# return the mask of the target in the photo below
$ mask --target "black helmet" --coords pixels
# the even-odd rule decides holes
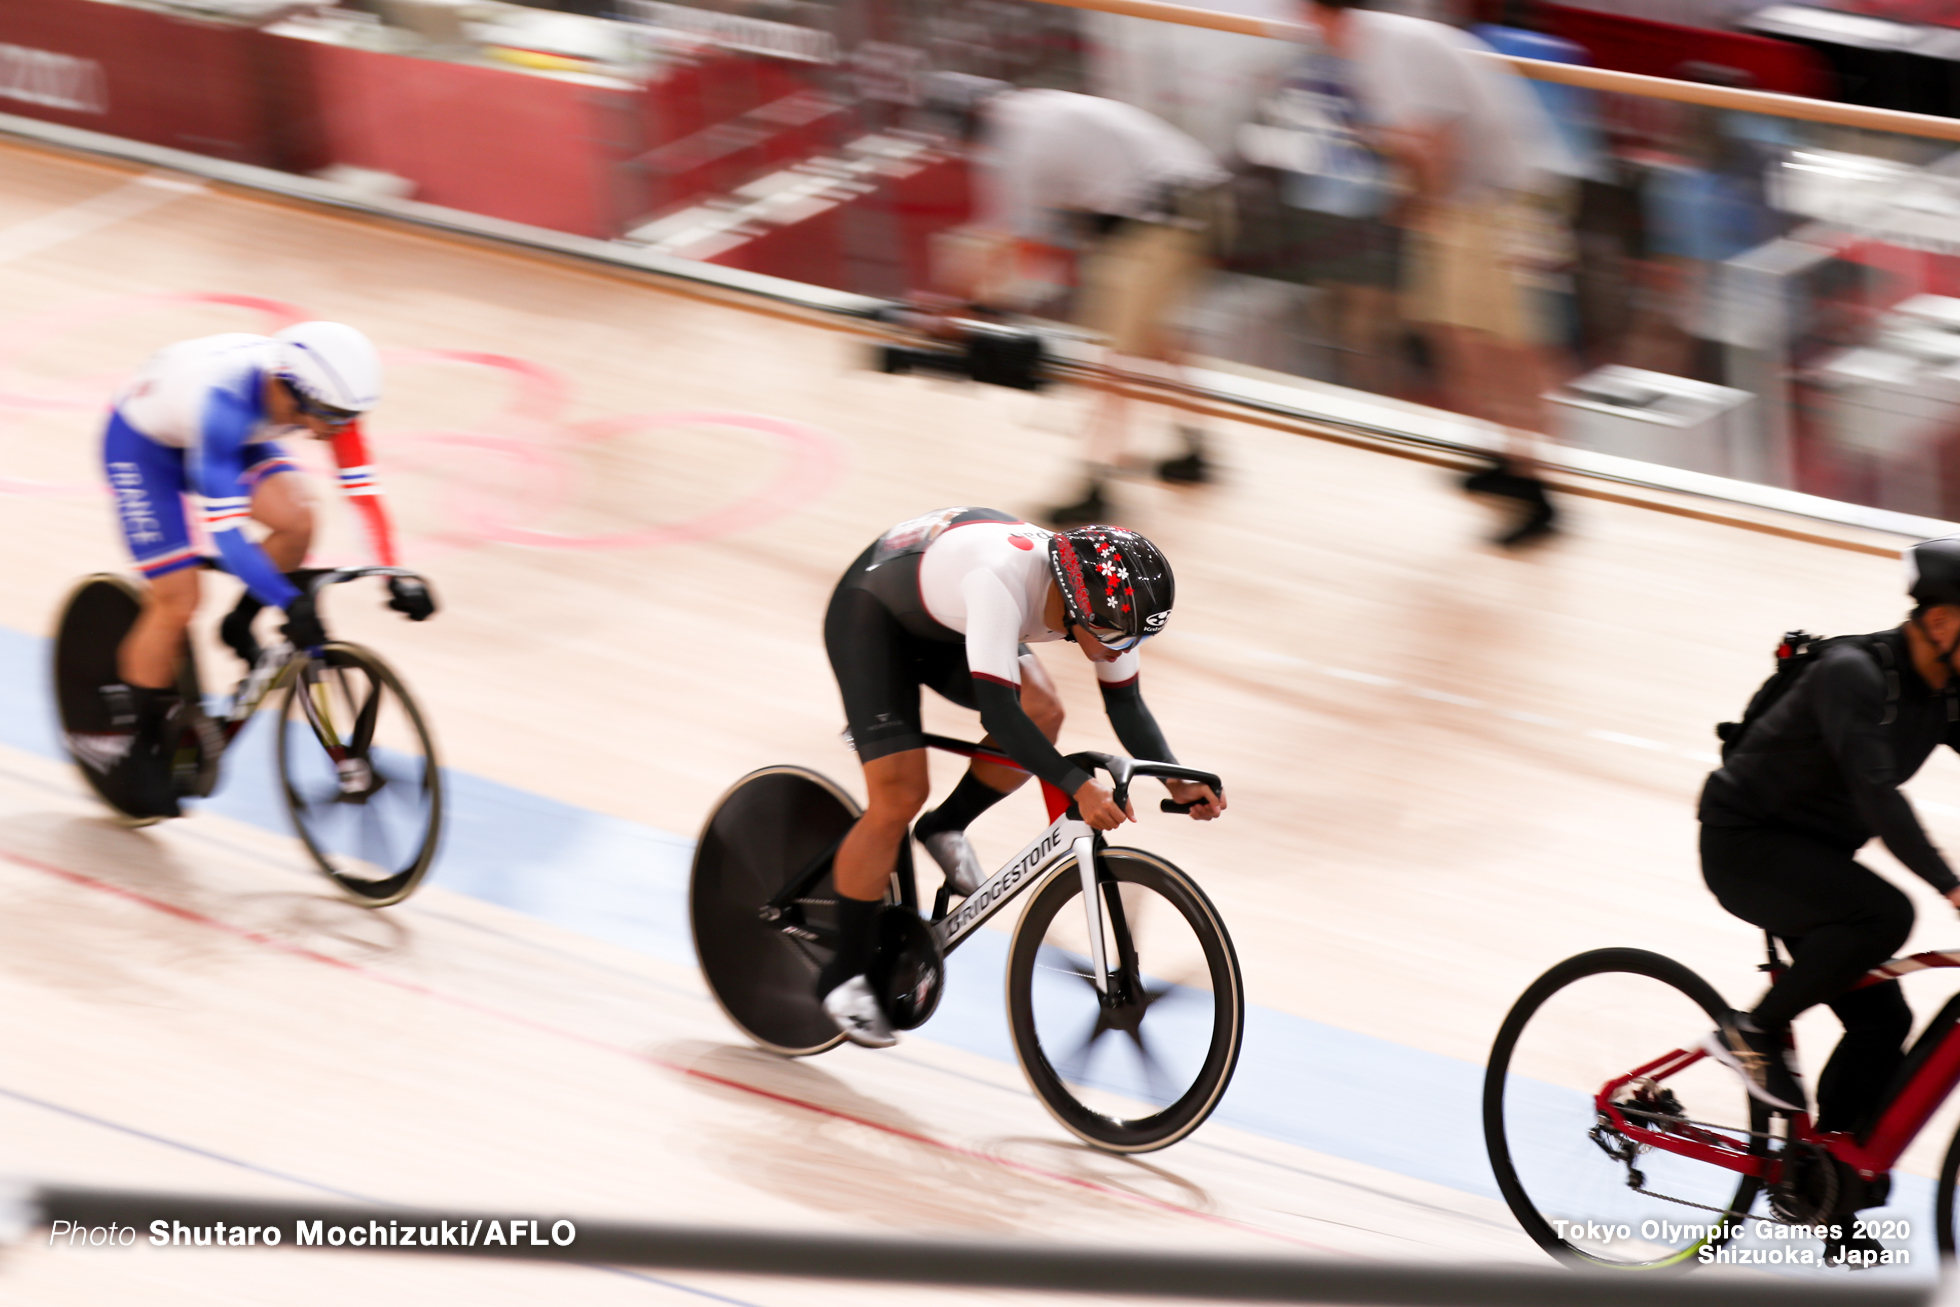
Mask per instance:
[[[1960,605],[1960,536],[1950,536],[1920,542],[1904,553],[1908,593],[1915,602],[1922,605]]]
[[[1143,536],[1123,528],[1095,525],[1053,535],[1049,543],[1049,563],[1071,624],[1083,626],[1100,642],[1111,649],[1128,650],[1164,629],[1174,601],[1174,578],[1169,564],[1157,547]]]

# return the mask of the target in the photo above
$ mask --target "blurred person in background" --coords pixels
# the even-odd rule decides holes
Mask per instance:
[[[1542,107],[1518,76],[1503,69],[1480,41],[1440,22],[1355,8],[1348,0],[1306,0],[1302,17],[1318,34],[1335,76],[1352,91],[1369,144],[1396,165],[1406,198],[1390,215],[1409,232],[1403,288],[1406,317],[1424,329],[1432,345],[1448,407],[1502,427],[1509,452],[1465,483],[1469,490],[1501,496],[1518,505],[1518,516],[1497,539],[1503,545],[1518,545],[1551,533],[1557,517],[1531,455],[1532,433],[1545,429],[1540,396],[1549,380],[1542,346],[1547,334],[1522,281],[1518,234],[1540,227],[1518,210],[1534,196],[1557,191],[1577,170]]]
[[[1671,155],[1646,169],[1642,197],[1649,258],[1649,285],[1656,302],[1646,330],[1629,342],[1634,365],[1715,384],[1727,384],[1725,357],[1733,295],[1728,286],[1725,262],[1780,235],[1785,224],[1769,200],[1768,177],[1785,150],[1780,120],[1703,106],[1678,104],[1678,132]],[[1755,81],[1741,70],[1693,61],[1676,70],[1681,79],[1751,90]]]
[[[1106,370],[1087,439],[1085,478],[1077,500],[1048,511],[1050,521],[1063,526],[1100,521],[1111,514],[1106,489],[1122,461],[1129,425],[1127,383],[1138,374],[1177,376],[1183,350],[1179,315],[1207,268],[1214,231],[1226,221],[1225,186],[1230,177],[1209,150],[1142,109],[1108,99],[1057,90],[1018,90],[1002,82],[955,74],[938,74],[928,100],[976,150],[974,222],[941,244],[941,288],[987,311],[1027,311],[1052,289],[1052,269],[1071,247],[1078,252],[1079,320],[1106,340]],[[1180,425],[1184,453],[1157,464],[1159,478],[1175,484],[1201,484],[1212,475],[1200,430]]]
[[[1334,381],[1391,396],[1399,392],[1401,318],[1397,310],[1403,252],[1402,230],[1390,216],[1403,200],[1393,161],[1384,153],[1354,85],[1351,64],[1323,45],[1312,49],[1286,72],[1276,90],[1261,101],[1257,117],[1238,132],[1238,153],[1247,162],[1281,174],[1278,196],[1285,278],[1318,290],[1323,339],[1335,347]]]

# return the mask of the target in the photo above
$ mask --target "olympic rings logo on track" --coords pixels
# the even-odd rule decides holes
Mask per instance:
[[[705,541],[764,525],[822,497],[843,471],[843,448],[835,435],[818,427],[773,416],[708,409],[636,414],[582,421],[564,420],[573,389],[562,375],[545,365],[512,356],[460,350],[384,350],[390,368],[444,365],[492,369],[514,386],[508,404],[475,429],[369,431],[385,491],[389,469],[455,469],[452,451],[463,450],[501,463],[511,484],[505,493],[468,485],[468,477],[444,476],[437,497],[449,529],[404,540],[406,551],[423,558],[442,548],[499,544],[577,551],[650,549]],[[577,505],[575,451],[600,442],[679,427],[715,428],[767,437],[781,452],[781,465],[764,483],[732,501],[677,522],[607,533],[579,534],[550,530],[540,524]],[[98,419],[123,377],[91,376],[30,391],[6,376],[14,359],[50,341],[119,317],[182,306],[237,308],[259,316],[258,330],[270,333],[314,316],[299,305],[260,297],[203,292],[115,296],[0,324],[0,409],[31,413],[80,412],[88,413],[87,439],[99,438]],[[37,481],[0,475],[0,494],[37,497],[84,497],[106,493],[102,484]]]

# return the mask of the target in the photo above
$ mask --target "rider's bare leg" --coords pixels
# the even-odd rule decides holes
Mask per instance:
[[[314,527],[314,506],[310,487],[303,475],[281,473],[266,477],[255,487],[251,499],[251,518],[268,527],[269,533],[260,541],[260,547],[282,572],[290,572],[300,566],[310,548]]]
[[[926,750],[916,748],[872,760],[862,765],[869,798],[864,812],[842,842],[834,861],[834,881],[842,896],[871,902],[882,898],[897,860],[899,848],[911,823],[930,795]]]
[[[895,1040],[876,999],[864,980],[875,955],[875,923],[908,826],[929,795],[926,750],[914,749],[867,761],[863,767],[868,793],[867,808],[843,840],[833,861],[833,878],[840,895],[836,910],[837,949],[817,978],[816,993],[839,1028],[855,1042],[882,1048]]]
[[[177,665],[184,646],[185,634],[199,602],[201,581],[197,567],[172,572],[150,580],[148,600],[118,650],[118,670],[123,682],[133,687],[161,690],[175,686]]]
[[[944,873],[949,891],[965,896],[975,892],[986,879],[986,872],[965,835],[966,827],[1029,779],[1027,771],[976,758],[954,789],[932,810],[917,820],[912,832]],[[1058,738],[1064,717],[1063,707],[1053,685],[1038,660],[1026,654],[1020,660],[1022,679],[1020,706],[1051,743]],[[983,742],[995,744],[991,734]]]

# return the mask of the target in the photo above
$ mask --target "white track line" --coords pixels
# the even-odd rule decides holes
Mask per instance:
[[[189,195],[207,190],[202,182],[163,173],[146,174],[81,202],[0,231],[0,263],[15,261],[140,215]]]

